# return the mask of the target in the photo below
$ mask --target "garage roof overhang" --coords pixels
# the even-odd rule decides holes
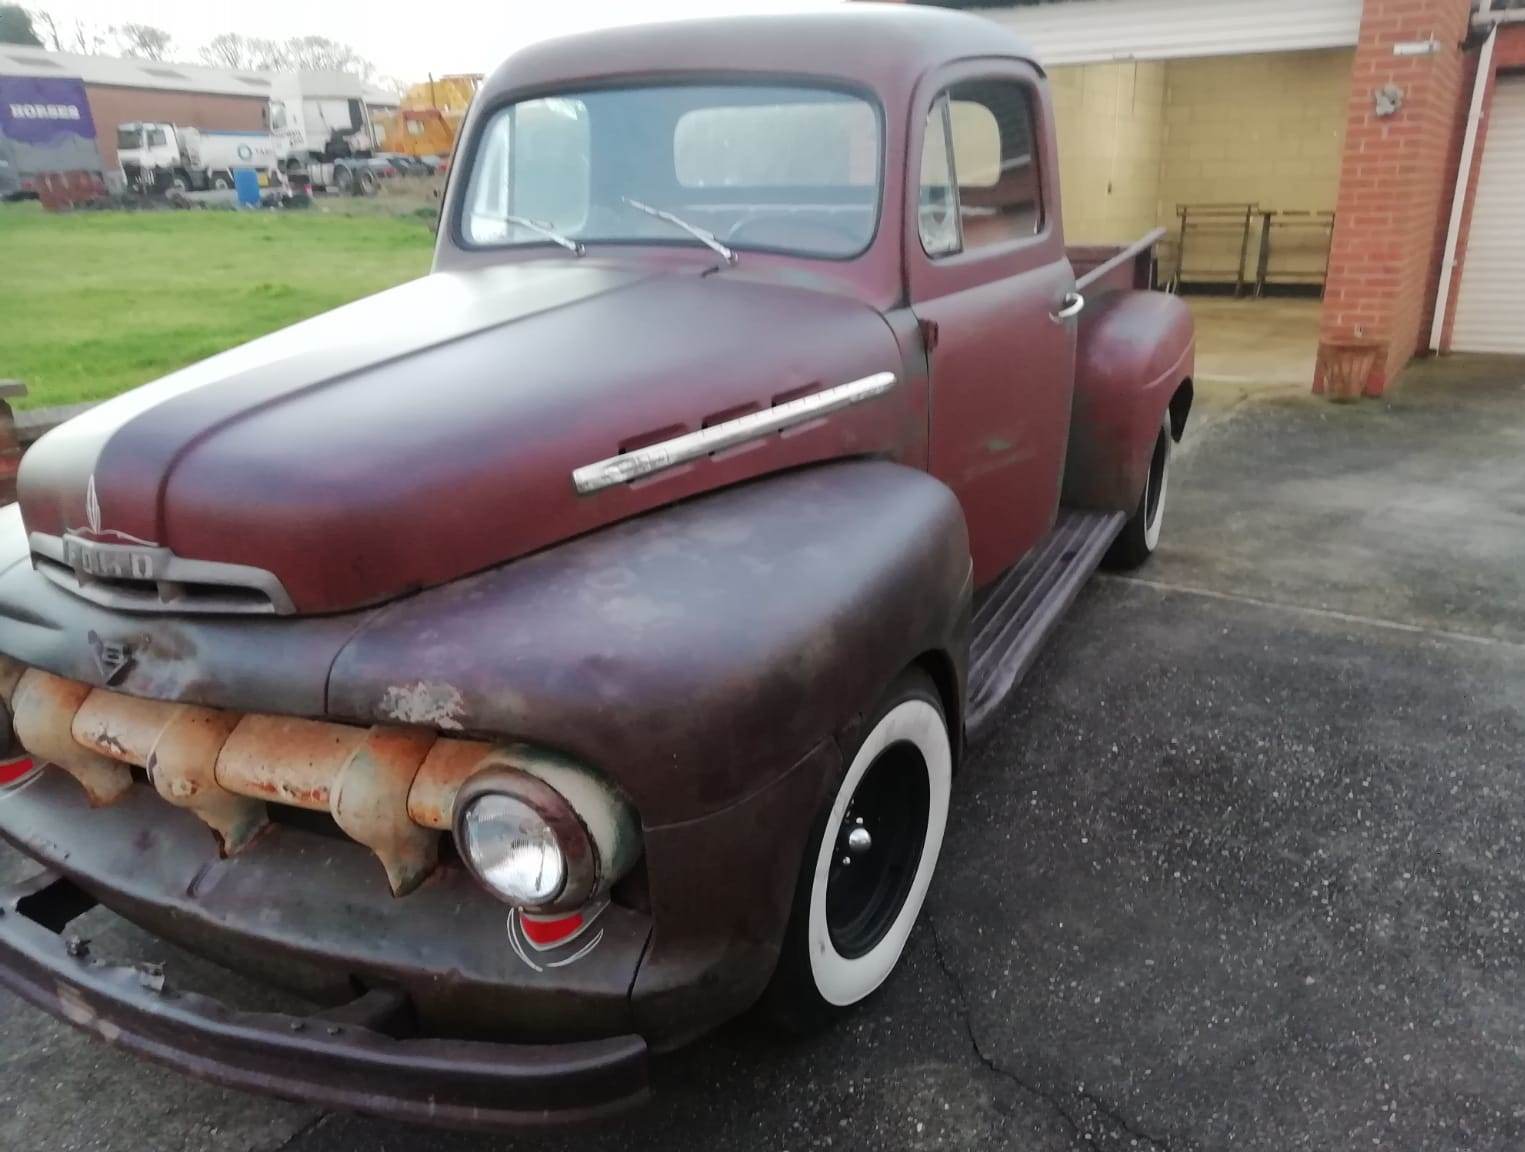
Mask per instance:
[[[1355,47],[1360,27],[1363,0],[1157,0],[1074,0],[1070,2],[987,9],[982,13],[1014,29],[1033,46],[1040,61],[1047,66],[1133,59],[1150,60]]]

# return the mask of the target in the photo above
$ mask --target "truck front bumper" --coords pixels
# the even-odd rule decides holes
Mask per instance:
[[[573,963],[552,967],[561,954],[525,955],[514,947],[506,908],[484,894],[459,866],[443,867],[407,899],[394,898],[368,849],[336,836],[277,824],[238,857],[222,858],[209,828],[141,783],[111,807],[91,809],[76,782],[54,767],[0,792],[0,835],[49,870],[40,878],[0,893],[0,984],[48,1012],[121,1047],[214,1082],[303,1102],[415,1122],[490,1129],[592,1119],[641,1101],[647,1094],[647,1042],[635,1033],[628,997],[651,928],[648,916],[613,904],[596,921],[598,941]],[[157,971],[98,962],[68,926],[97,902],[167,940],[272,984],[299,990],[323,1007],[306,1016],[247,1013],[197,994],[169,989]]]
[[[595,1118],[641,1100],[647,1094],[647,1045],[636,1035],[558,1044],[520,1045],[464,1040],[396,1039],[376,1029],[407,1017],[406,996],[394,991],[371,991],[345,1006],[306,1017],[238,1012],[211,998],[167,989],[160,972],[146,967],[103,964],[89,956],[89,946],[56,930],[95,902],[66,878],[45,873],[0,895],[0,984],[46,1011],[127,1050],[213,1082],[311,1104],[411,1122],[488,1130]]]

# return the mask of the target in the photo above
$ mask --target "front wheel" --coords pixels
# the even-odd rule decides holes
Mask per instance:
[[[880,988],[896,965],[922,907],[939,855],[947,816],[952,774],[952,743],[940,697],[927,674],[912,668],[897,679],[869,720],[864,735],[832,800],[818,818],[803,863],[776,975],[763,1000],[767,1015],[792,1032],[823,1026]]]
[[[1137,507],[1105,557],[1105,564],[1112,569],[1130,570],[1142,566],[1154,553],[1160,540],[1165,512],[1173,438],[1168,411],[1164,417],[1152,451],[1144,489]]]

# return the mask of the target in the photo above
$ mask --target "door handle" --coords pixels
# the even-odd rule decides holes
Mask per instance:
[[[1077,316],[1082,312],[1086,305],[1086,300],[1083,295],[1072,290],[1066,294],[1059,310],[1051,314],[1051,318],[1056,322],[1062,322]]]

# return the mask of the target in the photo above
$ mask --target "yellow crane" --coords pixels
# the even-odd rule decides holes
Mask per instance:
[[[452,152],[462,120],[483,78],[481,74],[457,74],[438,77],[430,76],[427,81],[411,86],[402,97],[396,112],[377,119],[383,151],[416,156],[435,155],[446,161]]]

